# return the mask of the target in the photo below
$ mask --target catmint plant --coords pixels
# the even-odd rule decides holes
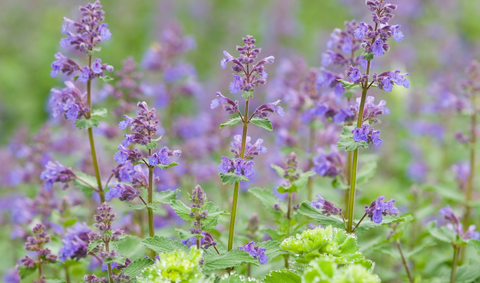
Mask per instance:
[[[52,254],[50,249],[44,247],[43,245],[51,242],[51,237],[46,233],[44,224],[38,223],[40,224],[36,224],[32,231],[33,231],[34,236],[29,236],[25,245],[25,250],[28,251],[35,252],[36,258],[32,258],[27,255],[19,261],[21,266],[26,268],[32,271],[38,270],[38,278],[32,282],[36,283],[46,283],[46,277],[43,273],[43,265],[51,263],[56,263],[57,259],[57,255]]]
[[[264,140],[258,139],[254,145],[250,145],[248,135],[248,125],[251,123],[267,130],[272,130],[271,122],[268,118],[272,113],[276,113],[280,116],[284,115],[283,109],[280,105],[280,99],[274,102],[261,105],[254,111],[250,114],[249,110],[250,104],[250,99],[253,95],[256,87],[266,83],[266,79],[268,75],[266,72],[266,63],[274,63],[274,56],[269,56],[254,63],[262,49],[255,46],[256,41],[252,36],[248,35],[243,39],[245,46],[237,46],[236,50],[240,53],[239,57],[235,57],[226,51],[224,51],[225,58],[222,59],[220,63],[222,70],[226,68],[229,61],[234,65],[230,68],[234,72],[233,79],[228,88],[232,94],[242,91],[242,96],[245,100],[245,107],[243,115],[239,109],[239,103],[217,92],[217,99],[212,100],[211,108],[214,109],[221,105],[230,114],[234,113],[238,115],[220,126],[220,127],[234,125],[242,122],[243,126],[242,136],[235,136],[232,146],[235,156],[235,160],[223,156],[222,161],[219,167],[220,176],[224,184],[234,184],[234,192],[231,215],[229,234],[228,251],[233,248],[234,231],[240,181],[248,181],[250,176],[254,174],[253,167],[253,157],[259,153],[267,150],[261,145]]]
[[[92,81],[97,78],[107,81],[111,79],[104,72],[113,72],[113,67],[102,62],[101,58],[94,58],[94,54],[102,49],[98,45],[103,41],[111,39],[111,33],[107,27],[109,25],[103,22],[105,13],[101,8],[100,2],[90,3],[85,6],[80,6],[81,18],[77,21],[64,17],[65,24],[62,27],[61,32],[69,37],[60,39],[60,46],[64,48],[70,48],[84,54],[88,62],[86,66],[82,66],[74,60],[64,56],[60,52],[55,55],[56,60],[51,65],[52,69],[51,76],[55,77],[61,72],[68,76],[75,75],[74,80],[78,82],[86,84],[86,93],[80,90],[73,81],[69,80],[65,82],[66,87],[60,90],[56,89],[52,89],[52,96],[50,100],[50,104],[52,108],[52,115],[56,117],[62,114],[69,120],[74,121],[79,129],[87,128],[97,185],[96,191],[99,193],[101,202],[105,201],[104,191],[96,152],[92,126],[98,126],[98,118],[107,115],[105,110],[94,110],[92,107]]]
[[[391,37],[398,42],[403,41],[403,34],[400,30],[400,25],[390,25],[389,23],[394,16],[392,12],[396,10],[397,6],[393,4],[387,4],[380,0],[366,1],[367,8],[374,13],[372,13],[373,26],[367,23],[362,22],[354,32],[356,39],[362,40],[361,47],[364,50],[363,57],[367,62],[364,73],[357,67],[350,65],[348,70],[345,74],[349,78],[349,82],[343,82],[345,88],[352,88],[360,86],[362,90],[362,95],[358,100],[356,110],[357,121],[355,126],[345,126],[338,144],[339,147],[345,147],[347,151],[353,151],[351,170],[349,197],[347,216],[347,232],[353,232],[353,221],[356,186],[358,157],[359,147],[368,148],[368,144],[372,143],[376,146],[380,146],[382,143],[380,136],[380,131],[373,128],[372,124],[376,122],[375,116],[381,114],[387,114],[390,112],[383,108],[386,103],[382,101],[377,105],[373,104],[373,97],[367,97],[368,90],[375,85],[386,92],[391,92],[394,84],[409,88],[409,80],[405,77],[409,74],[402,74],[399,69],[387,72],[370,74],[371,61],[375,58],[383,56],[390,48],[388,42]]]

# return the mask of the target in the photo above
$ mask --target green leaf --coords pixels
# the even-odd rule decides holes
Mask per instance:
[[[284,203],[277,198],[273,193],[273,192],[269,190],[266,190],[256,187],[249,189],[249,192],[259,199],[260,201],[266,209],[266,210],[274,215],[279,217],[283,217],[283,211],[286,211],[286,207]],[[275,210],[273,206],[274,204],[278,204],[280,205],[280,209],[279,210]]]
[[[158,138],[150,140],[153,142],[157,142],[161,140],[163,136],[161,134]]]
[[[147,208],[145,204],[144,206],[143,202],[142,204],[138,204],[136,205],[130,204],[130,208],[134,210],[142,210]]]
[[[306,201],[308,202],[303,202],[300,206],[298,212],[303,215],[311,218],[315,220],[324,226],[332,225],[332,227],[344,229],[345,225],[340,217],[333,215],[327,216],[323,214],[318,210],[310,206],[310,202]]]
[[[106,108],[101,108],[99,109],[93,109],[91,116],[96,117],[106,117],[108,112]]]
[[[115,242],[116,246],[115,251],[122,255],[131,259],[132,260],[136,258],[143,258],[146,248],[141,243],[141,239],[135,236],[128,236],[124,238],[116,241]]]
[[[283,251],[280,246],[280,242],[271,240],[263,242],[259,243],[258,242],[256,246],[260,248],[265,248],[267,249],[265,253],[268,256],[269,260],[270,261],[276,257],[282,254],[287,254],[287,252]]]
[[[232,126],[238,124],[241,120],[241,118],[239,117],[235,117],[230,119],[226,122],[220,125],[220,128],[222,128],[226,126]]]
[[[73,172],[83,181],[80,181],[76,179],[73,180],[74,185],[81,190],[86,196],[90,196],[92,195],[94,190],[93,191],[92,187],[95,188],[97,187],[97,181],[95,177],[93,176],[88,175],[80,171],[75,171],[77,172]],[[89,186],[83,182],[84,181],[90,185],[91,186]]]
[[[155,142],[151,142],[149,143],[146,145],[145,145],[147,150],[152,150],[156,148],[157,148],[158,144]]]
[[[191,208],[187,206],[180,200],[172,200],[170,204],[172,208],[173,209],[174,209],[178,216],[184,220],[188,221],[187,222],[195,220],[189,215],[191,212]]]
[[[362,58],[368,61],[374,60],[373,59],[373,53],[365,53],[365,51],[362,55]]]
[[[341,135],[340,134],[341,139],[337,144],[338,149],[339,148],[344,148],[348,151],[353,151],[360,147],[367,149],[369,148],[368,143],[367,143],[363,141],[361,142],[357,142],[353,140],[353,135],[352,131],[356,128],[353,126],[344,126]]]
[[[174,229],[178,232],[180,239],[185,240],[189,239],[193,237],[198,236],[193,234],[188,231],[186,231],[182,229]]]
[[[166,165],[161,164],[157,164],[156,167],[158,167],[162,169],[163,170],[165,170],[178,165],[178,163],[176,162],[171,162],[170,164]]]
[[[95,241],[91,241],[89,244],[87,251],[87,253],[89,253],[95,249],[98,245],[103,244],[103,241],[101,240],[97,240]]]
[[[243,98],[247,100],[249,97],[253,97],[253,90],[249,91],[243,91],[242,96]]]
[[[167,214],[166,210],[162,209],[161,208],[156,205],[158,204],[147,204],[147,208],[151,208],[154,214],[162,216],[166,216]]]
[[[277,230],[269,228],[264,229],[264,230],[272,239],[273,240],[278,241],[282,241],[287,235],[284,233],[282,233]]]
[[[441,228],[436,228],[436,222],[431,222],[427,225],[427,229],[431,236],[432,236],[437,239],[447,243],[452,243],[456,242],[457,238],[457,234],[453,231],[449,229],[445,226],[439,227]]]
[[[122,265],[124,265],[126,261],[127,258],[125,257],[118,256],[110,259],[106,259],[104,260],[104,264],[115,263]]]
[[[134,278],[141,274],[142,271],[147,267],[153,264],[155,262],[154,261],[148,258],[139,258],[126,267],[127,268],[122,269],[122,272],[131,277]]]
[[[479,269],[480,263],[475,261],[472,261],[472,263],[458,267],[457,272],[455,278],[455,282],[461,283],[472,282],[479,282],[474,280],[480,277],[480,274]]]
[[[435,192],[441,195],[443,199],[448,200],[454,201],[456,202],[463,203],[465,202],[465,198],[464,194],[459,194],[454,190],[451,189],[451,187],[443,186],[439,184],[434,184],[436,185],[429,185],[424,187],[425,189],[426,190]]]
[[[291,193],[296,192],[296,193],[300,192],[306,188],[308,182],[308,178],[309,178],[315,175],[316,173],[312,171],[308,171],[304,173],[301,173],[298,179],[293,182],[290,186],[286,188],[282,186],[278,187],[277,190],[280,193]]]
[[[480,257],[480,240],[470,240],[468,244],[469,245],[474,247]]]
[[[76,120],[75,123],[75,124],[78,129],[90,128],[94,127],[92,126],[98,127],[99,122],[98,119],[97,119],[93,117],[89,119],[87,119],[84,117],[81,118]]]
[[[285,170],[279,166],[275,165],[276,164],[271,164],[271,166],[277,173],[279,177],[284,178],[285,174]]]
[[[155,235],[157,236],[146,238],[145,240],[141,241],[142,244],[148,248],[158,253],[171,252],[175,251],[176,250],[182,250],[188,252],[188,248],[181,243],[182,242],[175,241],[163,236],[159,236]]]
[[[156,203],[165,204],[169,204],[171,201],[176,200],[177,194],[181,191],[177,189],[176,191],[169,190],[158,192],[154,192],[153,195],[153,202]]]
[[[359,83],[354,83],[341,79],[337,79],[337,81],[341,82],[343,87],[343,88],[348,89],[355,88],[353,87],[358,87],[359,85]]]
[[[250,124],[251,123],[257,126],[266,130],[271,131],[273,130],[273,127],[269,119],[267,118],[262,118],[254,117],[250,120]]]
[[[239,266],[245,263],[250,263],[254,265],[259,265],[259,261],[253,257],[243,250],[233,249],[226,253],[209,255],[205,256],[205,262],[203,268],[203,272],[208,272],[216,270],[222,270],[227,268]]]
[[[32,268],[28,268],[25,266],[21,265],[19,268],[19,274],[21,279],[23,279],[27,277],[33,273],[37,270],[37,265],[35,264],[36,265]]]
[[[357,181],[356,181],[358,185],[367,183],[373,176],[374,178],[377,168],[377,162],[375,161],[371,161],[373,162],[366,163],[357,174]]]
[[[220,216],[229,215],[230,213],[226,211],[222,210],[221,210],[216,206],[215,206],[213,202],[207,202],[207,204],[201,209],[207,210],[208,213],[207,217],[203,220],[203,224],[204,224],[202,228],[204,231],[208,231],[214,228],[215,228],[218,223],[218,220]]]
[[[249,179],[247,177],[233,173],[220,173],[219,175],[223,184],[225,185],[228,184],[233,185],[238,182],[243,181],[249,181]]]
[[[434,246],[437,244],[434,242],[427,242],[418,246],[414,249],[406,254],[406,259],[408,259],[412,257],[414,255],[420,252],[429,247]]]
[[[102,77],[99,78],[104,82],[108,82],[113,80],[114,79],[106,75],[105,75]]]
[[[278,270],[270,271],[270,272],[265,278],[263,282],[264,283],[301,283],[302,281],[301,277],[295,273],[289,270],[283,269],[282,270]]]
[[[73,218],[74,219],[70,219],[66,220],[63,224],[63,227],[67,227],[72,226],[77,222],[77,219]]]
[[[62,279],[48,279],[44,282],[47,283],[66,283],[66,281]]]
[[[413,215],[409,214],[405,214],[407,215],[401,216],[387,215],[383,217],[382,222],[381,224],[378,224],[372,221],[368,218],[365,218],[360,225],[360,226],[355,229],[355,233],[360,233],[372,228],[374,228],[382,226],[387,226],[392,223],[409,222],[413,220],[414,219]],[[354,220],[355,225],[360,220]]]

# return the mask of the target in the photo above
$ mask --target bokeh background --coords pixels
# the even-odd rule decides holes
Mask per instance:
[[[102,5],[113,37],[103,44],[99,56],[119,71],[125,58],[131,56],[141,70],[149,50],[162,42],[162,33],[172,27],[196,41],[192,48],[178,56],[178,61],[190,63],[194,68],[195,87],[189,95],[172,93],[168,106],[154,92],[141,98],[152,102],[162,117],[166,134],[165,144],[172,148],[182,148],[188,169],[177,169],[164,178],[158,189],[181,188],[184,200],[196,182],[202,183],[210,198],[227,210],[231,189],[220,185],[215,171],[221,155],[228,155],[228,144],[233,134],[240,133],[238,128],[218,132],[218,125],[227,119],[227,115],[208,109],[216,91],[227,93],[231,78],[229,72],[221,69],[219,63],[224,49],[233,54],[235,45],[242,45],[241,38],[247,34],[253,35],[262,49],[262,55],[275,55],[276,63],[269,66],[269,81],[255,92],[258,104],[289,91],[288,84],[278,89],[279,80],[290,80],[284,75],[286,66],[292,77],[305,77],[310,68],[321,68],[321,55],[334,28],[344,28],[344,21],[368,21],[370,14],[362,0],[246,0],[242,1],[206,0],[139,0],[135,1],[103,0]],[[362,153],[362,162],[374,161],[378,164],[376,173],[366,185],[361,186],[357,202],[358,215],[363,207],[380,195],[395,199],[402,212],[412,212],[416,217],[413,227],[405,232],[405,246],[411,250],[428,236],[420,228],[428,220],[438,217],[437,209],[450,203],[453,207],[462,194],[452,166],[468,159],[468,148],[456,141],[455,134],[459,131],[468,132],[468,116],[458,110],[449,98],[463,96],[459,83],[465,76],[464,69],[472,59],[480,59],[480,2],[471,0],[391,0],[400,6],[392,23],[401,24],[405,39],[400,43],[391,43],[391,51],[373,63],[373,70],[378,73],[398,68],[410,74],[411,87],[407,89],[396,87],[391,94],[375,90],[371,92],[379,100],[384,99],[392,112],[380,124],[385,145]],[[38,149],[38,135],[48,127],[49,146],[55,147],[50,156],[69,166],[78,166],[89,173],[87,137],[66,121],[51,118],[48,107],[51,87],[62,87],[62,77],[50,78],[50,65],[56,52],[61,51],[59,44],[63,16],[75,19],[79,5],[85,5],[85,1],[1,0],[0,5],[0,93],[1,198],[3,214],[0,247],[8,255],[0,264],[0,274],[13,267],[23,253],[22,233],[14,233],[19,229],[25,229],[38,218],[37,211],[27,211],[25,197],[38,201],[38,193],[42,188],[35,170],[28,168],[28,156]],[[307,167],[310,148],[304,139],[309,127],[291,129],[283,126],[300,116],[288,116],[284,119],[274,118],[274,132],[251,131],[252,139],[263,138],[270,153],[256,163],[257,177],[248,185],[274,189],[280,182],[268,164],[281,162],[292,149],[298,154],[303,168]],[[427,278],[448,270],[450,248],[446,245],[435,249],[435,254],[421,253],[412,264],[415,273]],[[365,253],[378,264],[375,271],[386,282],[402,282],[403,270],[399,262],[390,256],[388,250],[380,250]],[[268,215],[247,192],[241,194],[238,228],[240,232],[253,210],[259,214],[264,227],[273,227]],[[122,138],[119,132],[110,137],[99,129],[99,145],[105,173],[114,165],[112,157]],[[342,205],[342,191],[332,188],[331,179],[316,176],[315,191]],[[323,149],[328,151],[327,126],[319,120],[314,152]],[[97,91],[96,103],[110,109],[118,106],[118,101],[100,95],[103,87],[100,83],[94,87]],[[388,228],[359,238],[364,247],[369,248],[369,239],[387,236]],[[300,139],[294,146],[286,146],[278,129],[288,129],[288,136]],[[54,201],[69,195],[80,198],[78,194],[56,188],[59,194],[43,199]],[[160,234],[174,236],[173,228],[187,225],[170,223]],[[107,122],[113,127],[121,120],[121,116],[109,115]],[[160,75],[144,73],[150,83],[162,80]],[[256,269],[252,275],[262,276],[273,266]],[[289,101],[282,101],[285,112],[289,112]],[[79,209],[83,221],[88,221],[86,213]],[[58,203],[44,203],[45,207],[57,207]],[[299,203],[307,197],[302,194],[295,201]],[[118,204],[121,209],[126,215],[128,208]],[[18,221],[18,214],[29,221]],[[273,264],[280,269],[282,261]],[[189,141],[195,134],[199,140]],[[475,220],[480,218],[477,210]],[[17,154],[23,150],[29,153]]]

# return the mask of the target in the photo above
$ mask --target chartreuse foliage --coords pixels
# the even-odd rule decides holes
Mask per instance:
[[[369,271],[373,270],[374,264],[362,255],[357,244],[357,239],[355,235],[351,234],[347,234],[344,230],[335,228],[328,226],[324,229],[319,227],[311,230],[307,230],[302,233],[284,240],[281,245],[282,249],[289,251],[296,255],[296,261],[301,264],[307,264],[311,261],[317,258],[330,258],[333,262],[346,265],[351,264],[359,264],[363,266]]]
[[[199,266],[200,261],[202,258],[202,251],[191,247],[188,253],[182,250],[159,254],[160,260],[158,260],[152,265],[143,270],[140,275],[137,276],[137,282],[140,283],[171,283],[169,282],[187,283],[206,282]]]
[[[306,269],[301,282],[306,283],[355,283],[359,282],[366,283],[377,283],[381,281],[378,276],[368,271],[364,266],[357,264],[353,264],[340,268],[338,264],[333,260],[329,258],[319,258],[309,263],[311,265]]]

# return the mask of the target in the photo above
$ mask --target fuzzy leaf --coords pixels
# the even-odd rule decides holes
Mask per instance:
[[[269,261],[282,254],[286,254],[286,252],[282,250],[280,246],[280,242],[276,241],[268,240],[270,241],[260,242],[262,243],[257,243],[256,246],[260,248],[265,248],[267,249],[266,252],[265,252],[269,259]]]
[[[345,148],[346,151],[353,151],[360,147],[367,149],[369,148],[368,143],[367,143],[363,141],[361,142],[357,142],[353,140],[353,135],[352,131],[356,128],[353,126],[344,126],[341,135],[341,140],[337,143],[337,147],[340,148]]]
[[[220,125],[220,128],[222,128],[226,126],[232,126],[238,124],[241,120],[241,118],[240,117],[237,117],[230,119],[224,123]]]
[[[176,200],[177,194],[181,191],[178,189],[174,191],[170,190],[169,190],[158,192],[154,192],[153,197],[153,202],[156,203],[165,204],[169,204],[171,201]]]
[[[254,117],[250,120],[250,124],[251,123],[266,130],[271,131],[273,130],[273,127],[269,119],[267,118],[262,118]]]
[[[138,258],[142,258],[145,253],[145,248],[141,243],[141,239],[135,236],[128,236],[124,238],[116,241],[115,240],[116,247],[115,251],[122,255],[131,259]]]
[[[447,243],[452,243],[456,242],[457,238],[457,234],[453,231],[444,226],[437,228],[436,226],[436,222],[430,222],[428,226],[427,224],[427,229],[431,236],[432,236],[437,239]]]
[[[140,275],[143,270],[144,269],[154,263],[154,261],[148,258],[139,258],[126,267],[127,268],[122,269],[122,272],[134,278],[139,275]]]
[[[91,116],[96,117],[106,117],[108,112],[106,108],[101,108],[99,109],[93,109]]]
[[[281,201],[274,195],[272,191],[262,189],[260,188],[257,187],[249,189],[249,192],[253,194],[256,198],[257,197],[266,209],[268,211],[274,215],[279,217],[283,217],[283,215],[282,211],[286,211],[286,209],[285,204]],[[279,204],[280,206],[280,210],[275,210],[273,206],[275,204]]]
[[[147,150],[152,150],[156,148],[157,148],[158,144],[155,142],[151,142],[146,145],[145,146]]]
[[[176,162],[171,162],[170,164],[166,165],[161,164],[157,164],[156,167],[158,167],[162,169],[163,170],[165,170],[178,165],[178,163]]]
[[[205,206],[203,208],[205,211],[206,209],[208,213],[207,217],[203,220],[203,224],[202,228],[204,231],[208,231],[216,227],[217,226],[219,217],[223,215],[229,215],[229,212],[222,210],[221,210],[216,206],[215,206],[213,202],[207,202]]]
[[[142,244],[148,248],[158,253],[171,252],[175,251],[176,250],[182,250],[188,252],[188,248],[181,243],[182,242],[175,241],[163,236],[159,236],[155,235],[157,236],[146,238],[145,240],[141,241]]]
[[[341,82],[343,87],[343,88],[348,89],[355,88],[353,87],[358,87],[359,85],[359,83],[354,83],[341,79],[337,79],[337,81]]]
[[[75,123],[75,124],[78,129],[90,128],[94,127],[92,126],[98,127],[99,122],[98,119],[97,119],[93,117],[89,119],[87,119],[84,117],[81,118],[76,120]]]
[[[23,278],[27,277],[33,273],[37,270],[37,265],[36,265],[32,268],[27,268],[27,267],[22,265],[22,266],[19,267],[19,274],[21,279],[25,279]]]
[[[193,221],[193,216],[192,218],[189,214],[191,213],[191,208],[187,206],[180,200],[172,200],[170,204],[172,208],[173,209],[174,209],[178,216],[184,220],[188,221],[186,222]]]
[[[238,182],[243,181],[249,181],[247,177],[233,173],[220,173],[219,175],[223,184],[226,185],[226,184],[233,185]]]
[[[278,270],[270,271],[270,272],[265,278],[263,282],[266,283],[301,283],[302,281],[301,277],[295,273],[289,270],[283,269],[282,270]]]
[[[228,278],[224,278],[219,281],[218,283],[237,283],[252,282],[247,280],[244,276],[236,274],[231,274]]]
[[[301,173],[298,179],[293,182],[290,186],[286,188],[282,186],[278,187],[277,190],[280,193],[292,193],[296,192],[296,193],[300,192],[306,188],[308,182],[308,178],[309,178],[315,175],[316,173],[312,171],[308,171],[304,173]]]
[[[205,262],[203,268],[203,272],[210,272],[216,270],[221,270],[226,268],[239,266],[245,263],[250,263],[254,265],[259,265],[259,261],[251,256],[246,252],[242,250],[234,249],[226,253],[209,255],[205,256]]]
[[[113,80],[114,79],[106,75],[105,75],[102,77],[99,78],[104,82],[108,82]]]
[[[285,170],[279,166],[275,165],[276,164],[271,164],[271,166],[277,173],[279,177],[284,178],[285,174]]]
[[[373,53],[363,53],[362,56],[362,58],[368,61],[371,61],[374,57]]]
[[[98,240],[90,242],[87,250],[87,253],[89,253],[95,249],[98,245],[103,244],[103,241],[101,240]]]
[[[474,282],[479,282],[474,280],[478,278],[479,278],[480,274],[479,269],[480,263],[473,260],[470,264],[466,265],[461,265],[463,266],[458,267],[457,272],[455,278],[455,282],[461,283]]]
[[[77,222],[77,219],[74,218],[66,220],[63,224],[63,227],[67,227],[72,226]]]
[[[253,90],[249,91],[243,91],[242,96],[243,98],[247,100],[249,97],[253,97]]]
[[[318,210],[310,206],[310,202],[306,201],[308,202],[303,202],[300,206],[298,210],[299,213],[303,215],[311,218],[315,220],[320,224],[324,226],[332,225],[332,227],[344,229],[345,225],[339,216],[333,215],[327,216],[323,214]]]
[[[95,177],[86,174],[80,171],[76,171],[75,174],[83,180],[81,181],[77,180],[78,179],[73,180],[74,185],[81,190],[86,196],[90,196],[92,195],[94,190],[93,191],[92,187],[95,188],[97,187],[97,181]],[[90,185],[91,186],[89,186],[83,182],[82,181],[84,181]]]
[[[106,259],[104,260],[104,264],[112,263],[116,263],[122,265],[124,265],[127,258],[126,257],[118,256],[110,259]]]

